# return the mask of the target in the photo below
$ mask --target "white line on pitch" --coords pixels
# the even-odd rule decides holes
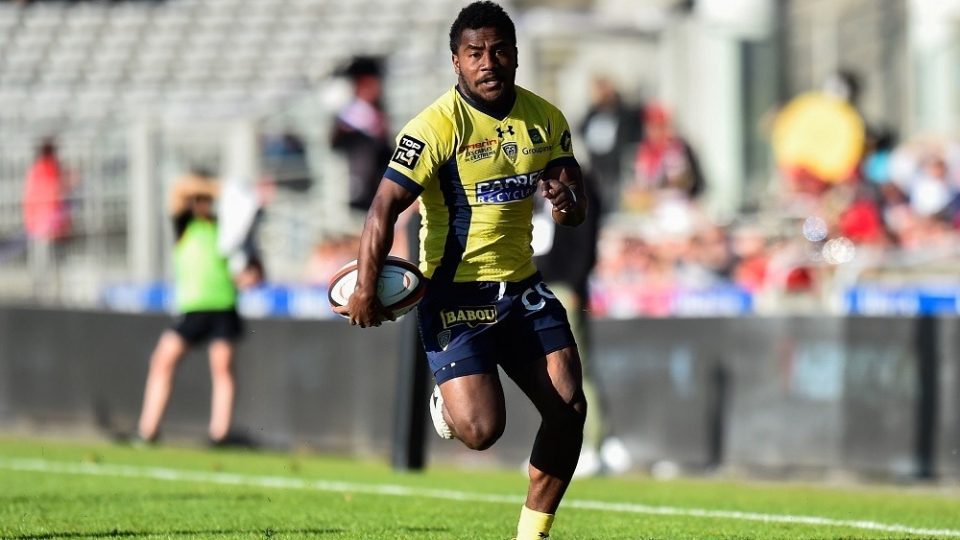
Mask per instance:
[[[471,502],[522,504],[525,498],[519,496],[475,493],[462,491],[423,488],[389,484],[368,484],[338,481],[312,480],[278,476],[269,476],[197,471],[141,466],[60,462],[37,459],[0,459],[0,469],[49,473],[121,477],[245,486],[310,490],[341,493],[358,493],[393,496],[407,496]],[[637,514],[724,519],[762,522],[839,527],[924,536],[960,537],[960,530],[923,528],[864,520],[848,520],[811,516],[776,514],[649,505],[588,500],[570,499],[562,502],[563,508],[571,508]]]

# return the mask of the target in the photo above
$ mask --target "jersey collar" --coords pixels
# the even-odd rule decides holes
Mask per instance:
[[[504,120],[510,113],[512,111],[517,99],[516,85],[514,89],[513,103],[507,108],[505,113],[501,114],[487,106],[472,99],[462,91],[459,85],[456,85],[455,88],[460,97],[469,105],[480,112],[500,121]]]

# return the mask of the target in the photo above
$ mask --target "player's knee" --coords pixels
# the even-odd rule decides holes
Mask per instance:
[[[581,396],[578,400],[571,404],[572,413],[575,425],[582,431],[584,425],[587,417],[588,404],[585,397]]]
[[[463,426],[457,425],[457,434],[459,439],[470,449],[480,451],[485,450],[493,446],[503,433],[504,429],[503,423],[495,422],[474,421],[465,423]]]
[[[581,395],[573,400],[557,407],[548,413],[543,415],[543,419],[546,423],[554,425],[565,430],[582,432],[586,420],[587,412],[587,403],[585,398]]]
[[[586,400],[582,395],[567,404],[563,412],[563,421],[571,427],[571,428],[582,429],[586,421],[587,409],[588,406]]]

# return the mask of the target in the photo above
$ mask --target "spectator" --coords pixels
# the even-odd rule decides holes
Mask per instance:
[[[24,224],[28,237],[32,240],[52,241],[62,238],[70,232],[70,216],[69,205],[66,197],[69,187],[59,160],[56,145],[50,138],[43,142],[39,148],[36,160],[32,164],[27,174],[23,200],[23,208]]]
[[[59,291],[59,279],[55,262],[57,258],[56,243],[62,240],[70,233],[71,225],[70,207],[67,196],[70,186],[59,160],[56,146],[52,139],[47,139],[40,145],[37,155],[26,176],[22,202],[24,227],[28,241],[28,262],[33,282],[34,295],[38,298],[54,299]]]
[[[675,133],[670,116],[666,109],[659,105],[649,105],[644,108],[644,136],[637,150],[635,165],[635,180],[632,189],[635,198],[639,192],[671,191],[680,194],[689,199],[695,199],[705,190],[705,183],[698,160],[689,144]]]
[[[721,281],[729,281],[733,269],[734,259],[726,232],[722,227],[708,223],[693,238],[685,264],[693,268],[700,275],[699,280],[688,278],[690,282],[701,286],[712,285]]]
[[[911,207],[916,214],[923,217],[934,217],[945,211],[956,195],[956,191],[949,181],[947,167],[943,158],[938,155],[926,158],[920,172],[911,183],[909,196]]]
[[[892,176],[891,169],[891,158],[896,145],[896,134],[889,130],[883,129],[878,131],[869,141],[870,149],[866,154],[861,167],[861,174],[863,178],[876,185],[881,185],[890,181]]]
[[[598,190],[602,196],[604,210],[619,208],[623,156],[629,144],[639,140],[640,117],[623,103],[620,95],[611,81],[603,76],[593,79],[592,102],[584,119],[581,132],[589,157],[591,169],[598,185]]]
[[[733,250],[736,260],[733,272],[733,279],[739,285],[752,292],[758,292],[763,289],[766,284],[768,266],[771,259],[766,238],[758,226],[746,225],[737,230],[734,235]]]
[[[869,187],[865,185],[859,185],[854,188],[854,197],[852,202],[840,215],[838,221],[838,228],[841,235],[848,238],[856,244],[863,244],[880,245],[886,241],[886,232],[883,225],[881,210]]]
[[[382,83],[380,62],[372,58],[358,57],[343,71],[353,82],[354,98],[337,114],[331,137],[332,146],[346,156],[349,173],[349,207],[360,212],[366,212],[371,203],[390,156],[392,145],[389,139],[387,117],[382,105]]]
[[[214,198],[218,191],[209,174],[198,171],[177,181],[172,191],[170,209],[175,231],[176,245],[174,249],[175,295],[177,309],[181,314],[174,326],[162,334],[151,358],[138,431],[140,439],[149,442],[157,438],[161,421],[172,390],[175,370],[181,358],[191,348],[207,340],[212,382],[211,415],[208,432],[211,444],[229,443],[228,436],[233,411],[235,388],[233,369],[234,345],[243,333],[243,324],[236,310],[237,290],[228,267],[227,258],[218,250],[218,224],[213,212]],[[240,277],[249,284],[260,282],[256,275],[260,266],[258,260],[253,260]]]

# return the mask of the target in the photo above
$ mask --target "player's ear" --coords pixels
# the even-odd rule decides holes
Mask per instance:
[[[460,65],[458,56],[456,54],[452,54],[452,62],[454,69],[456,75],[459,76],[461,75],[460,69]]]

